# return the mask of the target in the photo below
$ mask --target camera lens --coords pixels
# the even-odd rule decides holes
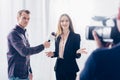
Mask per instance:
[[[93,26],[87,26],[86,28],[86,32],[85,36],[86,34],[86,39],[90,40],[94,40],[92,33],[92,31],[97,27]]]

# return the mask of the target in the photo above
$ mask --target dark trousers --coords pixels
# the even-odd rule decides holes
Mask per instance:
[[[76,80],[76,73],[74,72],[68,73],[62,72],[64,73],[56,72],[56,80]]]

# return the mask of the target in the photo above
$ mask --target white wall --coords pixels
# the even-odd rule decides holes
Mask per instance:
[[[78,62],[78,64],[81,70],[83,69],[84,65],[85,62],[87,58],[94,49],[96,49],[96,45],[95,45],[94,41],[90,41],[85,39],[85,30],[86,26],[91,25],[99,25],[97,24],[93,24],[92,19],[91,21],[91,17],[96,16],[101,16],[112,17],[116,15],[118,11],[118,8],[119,0],[52,0],[50,3],[50,12],[49,16],[50,14],[49,21],[50,21],[49,24],[51,28],[52,26],[54,30],[55,29],[57,25],[59,17],[62,13],[66,13],[69,14],[72,19],[74,27],[76,32],[80,34],[82,39],[81,43],[81,47],[85,47],[87,49],[88,53],[87,55],[83,54],[82,54],[81,58],[77,60]],[[79,76],[79,73],[78,74]]]
[[[16,14],[18,10],[25,8],[25,9],[29,9],[31,11],[31,15],[30,24],[28,25],[28,29],[29,39],[32,47],[33,46],[42,43],[46,40],[47,40],[49,35],[51,32],[55,32],[57,28],[57,25],[59,17],[62,13],[66,13],[69,14],[72,19],[75,30],[75,32],[80,34],[81,36],[82,41],[81,42],[81,47],[85,47],[87,49],[88,53],[87,55],[83,54],[82,54],[81,58],[77,60],[79,66],[81,70],[84,66],[84,64],[87,58],[94,49],[96,49],[96,45],[95,45],[94,41],[90,41],[85,39],[85,28],[86,26],[91,24],[92,25],[91,21],[91,17],[94,16],[98,15],[99,16],[105,16],[109,17],[114,16],[117,14],[118,10],[118,4],[119,0],[30,0],[32,1],[28,0],[0,0],[0,80],[7,80],[7,60],[6,56],[7,48],[6,37],[9,32],[14,26],[16,23]],[[55,59],[53,59],[47,58],[45,54],[44,53],[46,50],[39,54],[31,56],[31,65],[33,70],[34,80],[55,80],[54,69]],[[79,75],[80,71],[78,74]]]

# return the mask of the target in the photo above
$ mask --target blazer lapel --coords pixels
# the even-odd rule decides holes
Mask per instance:
[[[69,34],[65,45],[64,54],[68,51],[71,38],[71,31]]]

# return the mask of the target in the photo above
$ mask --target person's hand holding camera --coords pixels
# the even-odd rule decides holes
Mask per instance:
[[[107,47],[111,47],[111,43],[109,42],[105,42],[100,39],[97,35],[96,31],[93,30],[92,33],[93,36],[95,41],[96,41],[96,43],[98,47],[98,48]]]

